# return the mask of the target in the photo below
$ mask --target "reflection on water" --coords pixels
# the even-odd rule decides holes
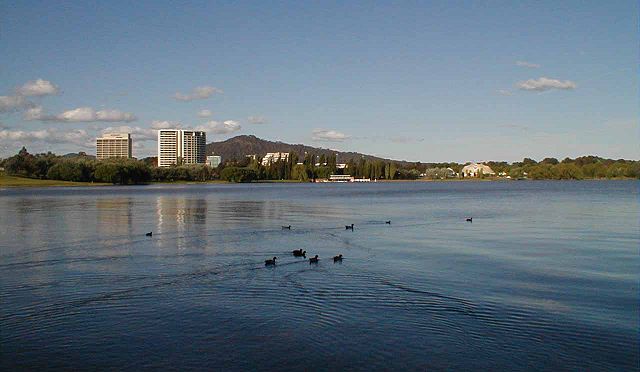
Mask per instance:
[[[133,198],[115,197],[117,198],[102,198],[96,199],[95,206],[97,219],[96,224],[99,236],[129,236],[133,234],[134,215],[133,210],[134,202]]]
[[[633,370],[638,366],[638,204],[638,182],[424,183],[352,185],[271,185],[115,187],[84,189],[9,190],[0,195],[0,331],[0,369],[158,369],[281,370],[285,369],[428,370]],[[290,255],[295,248],[321,257],[317,266]],[[278,256],[277,267],[264,267],[264,258]],[[342,253],[346,259],[335,265],[330,257]],[[357,227],[352,232],[343,228],[352,222]],[[463,221],[465,216],[474,216],[473,225]],[[281,225],[293,225],[292,230],[282,230]]]

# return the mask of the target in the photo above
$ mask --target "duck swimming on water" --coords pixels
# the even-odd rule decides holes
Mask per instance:
[[[273,266],[277,263],[276,262],[277,257],[273,257],[273,259],[269,259],[265,260],[265,266]]]
[[[152,236],[152,232],[149,232],[144,235],[151,237]]]
[[[345,226],[345,230],[354,230],[354,224],[352,223],[351,225],[347,225]]]
[[[318,263],[319,260],[318,255],[314,255],[316,256],[309,259],[310,264],[313,263]]]
[[[385,224],[389,224],[390,226],[391,222],[390,220],[386,221],[385,220]]]
[[[282,229],[285,230],[291,230],[291,225],[287,225],[289,226],[282,226]]]
[[[472,222],[473,218],[471,217],[467,218],[466,217],[466,222]]]
[[[292,252],[293,256],[298,257],[305,257],[306,255],[306,251],[301,250],[303,249],[299,249],[297,250],[293,250]]]
[[[334,262],[341,262],[343,258],[343,255],[341,254],[337,255],[339,256],[334,256],[333,259]]]

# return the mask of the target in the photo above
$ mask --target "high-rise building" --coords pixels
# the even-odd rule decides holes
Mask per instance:
[[[205,149],[206,145],[206,136],[205,132],[176,129],[162,129],[158,131],[158,167],[167,167],[177,164],[204,164],[206,161]]]
[[[109,158],[117,157],[132,158],[132,140],[129,133],[108,133],[96,139],[96,158],[99,160]]]

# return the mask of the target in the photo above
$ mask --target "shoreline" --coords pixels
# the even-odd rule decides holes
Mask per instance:
[[[237,183],[220,180],[196,181],[179,181],[151,182],[142,184],[128,185],[121,185],[106,183],[81,182],[41,179],[35,179],[17,176],[0,175],[0,188],[21,188],[44,187],[92,187],[115,186],[138,186],[161,185],[201,185],[208,184],[227,185],[238,184]],[[454,178],[448,179],[427,179],[405,180],[380,180],[366,183],[398,183],[421,182],[506,182],[549,181],[605,181],[638,180],[634,178],[592,178],[580,180],[563,180],[547,179],[539,180],[527,179],[519,180],[499,178],[466,178],[464,179]],[[293,180],[262,180],[249,183],[262,184],[305,184],[314,182],[299,181]],[[336,183],[334,182],[327,182],[330,184]]]

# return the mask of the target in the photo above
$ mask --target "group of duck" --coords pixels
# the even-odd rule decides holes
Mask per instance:
[[[291,252],[294,257],[302,257],[306,258],[306,252],[302,249],[298,249]],[[272,257],[274,258],[265,260],[265,266],[275,266],[277,257]],[[314,257],[309,258],[309,264],[317,264],[319,261],[319,256],[315,255]],[[333,257],[333,262],[341,262],[343,258],[342,254]],[[345,225],[345,230],[354,230],[354,225],[353,223],[349,225]],[[282,230],[291,230],[291,225],[285,225],[287,226],[282,226]],[[385,224],[391,224],[390,220],[386,221],[385,220]]]
[[[306,252],[302,249],[298,249],[291,252],[294,257],[302,257],[306,258]],[[265,260],[265,266],[275,266],[277,257],[272,257],[274,258]],[[315,255],[314,257],[309,258],[309,264],[317,264],[319,261],[319,256]],[[343,258],[342,254],[333,257],[333,262],[341,262]],[[353,223],[349,225],[345,225],[345,230],[354,230],[354,225]],[[286,226],[282,226],[282,230],[291,230],[291,224]],[[471,217],[466,218],[466,222],[471,222],[473,221]],[[152,232],[145,233],[145,235],[150,237],[152,236]],[[390,220],[386,221],[385,220],[385,224],[391,224]]]
[[[303,249],[299,249],[297,250],[293,250],[292,253],[294,257],[302,257],[306,258],[306,251],[302,250]],[[276,264],[277,257],[272,257],[274,258],[265,260],[265,266],[275,266]],[[319,257],[320,256],[316,255],[313,257],[309,258],[309,263],[312,264],[317,264],[319,261]],[[333,257],[333,262],[341,262],[343,258],[343,257],[342,253],[338,255]]]

